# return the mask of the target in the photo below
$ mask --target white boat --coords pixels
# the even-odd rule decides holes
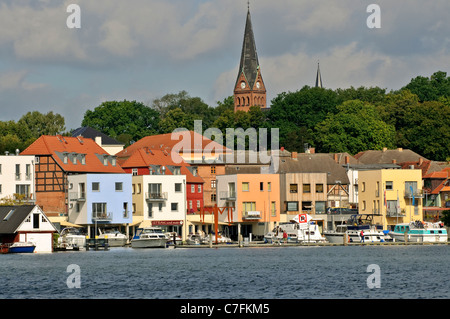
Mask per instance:
[[[232,242],[231,238],[225,236],[219,232],[217,239],[217,243],[221,244],[226,243],[230,243]],[[203,237],[201,241],[202,244],[209,244],[210,242],[210,235],[206,235],[208,236]],[[213,244],[216,243],[216,237],[214,233],[212,233],[211,236],[211,240]]]
[[[326,242],[326,238],[321,235],[320,230],[317,224],[312,219],[310,215],[306,214],[299,214],[293,219],[288,223],[283,223],[273,229],[272,231],[267,233],[264,237],[264,242],[269,243],[281,242],[285,239],[284,234],[285,232],[287,236],[286,241],[289,243],[311,243]]]
[[[65,228],[61,231],[60,236],[58,239],[58,246],[59,248],[70,249],[77,249],[84,248],[86,243],[86,235],[81,232],[78,228],[70,227],[66,228]]]
[[[99,228],[100,235],[96,236],[100,239],[107,238],[109,247],[121,247],[126,245],[128,240],[127,236],[126,235],[121,233],[117,230],[105,230],[102,232]]]
[[[189,235],[188,236],[186,242],[189,245],[198,245],[202,244],[203,240],[204,237],[199,234],[191,234]]]
[[[145,228],[137,228],[135,235],[131,241],[131,247],[136,248],[147,248],[166,247],[167,239],[161,228],[157,227],[149,227]]]
[[[371,215],[356,214],[351,216],[349,220],[344,224],[338,225],[335,230],[324,231],[324,235],[330,243],[337,243],[342,244],[344,240],[344,236],[347,234],[348,242],[382,242],[386,241],[386,236],[382,229],[382,225],[372,224],[373,216]]]
[[[176,245],[180,245],[182,244],[182,240],[179,234],[175,232],[166,232],[165,235],[167,239],[167,244],[169,244],[173,245],[173,239],[175,235],[175,241]]]
[[[413,221],[415,222],[397,224],[394,228],[394,230],[389,232],[389,236],[391,236],[394,241],[404,242],[406,236],[406,240],[410,242],[448,242],[448,234],[446,228],[444,228],[442,223],[433,223],[417,221]]]

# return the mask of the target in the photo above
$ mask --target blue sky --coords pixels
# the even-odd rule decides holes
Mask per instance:
[[[36,110],[42,112],[53,111],[65,116],[67,129],[79,127],[85,112],[109,100],[136,100],[151,106],[152,100],[167,94],[185,90],[192,96],[198,96],[211,106],[233,94],[233,87],[237,74],[247,9],[247,0],[68,0],[0,0],[0,121],[17,120],[27,112]],[[378,86],[389,90],[401,88],[417,75],[429,76],[439,70],[449,73],[450,53],[450,25],[448,21],[450,0],[421,1],[415,0],[309,0],[254,0],[249,3],[260,63],[269,101],[282,92],[295,91],[306,85],[314,85],[317,62],[320,64],[324,86],[330,89],[365,86]],[[381,29],[369,29],[366,24],[367,5],[377,3],[381,9]],[[70,29],[66,27],[67,6],[73,3],[81,7],[81,29]]]

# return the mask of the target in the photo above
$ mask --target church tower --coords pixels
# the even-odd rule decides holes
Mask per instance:
[[[320,71],[319,62],[318,64],[317,71],[316,80],[315,87],[323,88],[321,87],[323,87],[322,82],[322,80]]]
[[[245,111],[247,112],[251,106],[259,106],[264,110],[266,107],[266,89],[261,75],[261,71],[258,59],[254,36],[252,28],[249,5],[247,15],[243,43],[239,70],[234,90],[234,108],[235,112],[239,110]]]

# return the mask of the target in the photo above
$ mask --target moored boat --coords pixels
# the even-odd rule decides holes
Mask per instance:
[[[8,252],[11,253],[33,253],[36,247],[36,246],[34,243],[30,242],[15,242],[10,246],[9,247]]]
[[[330,243],[337,243],[342,244],[344,240],[344,236],[347,235],[348,242],[384,242],[386,239],[385,233],[383,232],[382,225],[374,224],[373,221],[373,216],[369,214],[368,215],[360,214],[356,214],[351,216],[349,220],[344,224],[338,225],[335,230],[328,230],[324,232],[324,235]]]
[[[137,228],[135,235],[131,241],[131,247],[136,248],[151,248],[166,247],[167,239],[161,228],[157,227],[150,227],[146,228]]]
[[[311,215],[305,214],[299,214],[293,219],[288,223],[283,223],[276,227],[270,232],[267,233],[264,237],[264,241],[267,243],[272,243],[282,241],[286,238],[286,242],[291,243],[314,243],[325,242],[326,238],[321,235],[320,230],[316,222],[312,221]]]
[[[442,223],[433,223],[417,221],[414,221],[409,223],[403,223],[397,224],[394,228],[394,230],[389,232],[389,236],[391,236],[394,241],[405,242],[405,241],[414,242],[448,242],[448,234]]]
[[[77,228],[73,227],[67,227],[62,230],[58,239],[58,247],[61,248],[70,250],[71,249],[78,250],[76,249],[84,248],[86,243],[86,235],[81,232],[82,231]]]
[[[108,241],[108,246],[111,247],[121,247],[126,245],[128,240],[127,236],[126,235],[121,233],[117,230],[107,230],[101,231],[103,230],[99,229],[100,235],[98,235],[99,240],[100,239],[107,239]]]
[[[202,244],[203,240],[203,237],[199,234],[191,234],[187,236],[186,244],[191,245],[198,245]]]

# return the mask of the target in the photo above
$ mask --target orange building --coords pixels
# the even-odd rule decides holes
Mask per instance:
[[[280,221],[280,213],[281,209],[280,198],[280,179],[278,174],[236,174],[230,175],[217,176],[217,185],[218,207],[234,207],[232,219],[233,224],[230,228],[229,232],[231,238],[236,239],[240,233],[244,237],[249,237],[251,233],[253,238],[261,238],[268,232],[272,230],[275,224]],[[227,216],[220,216],[222,222],[227,222]]]

